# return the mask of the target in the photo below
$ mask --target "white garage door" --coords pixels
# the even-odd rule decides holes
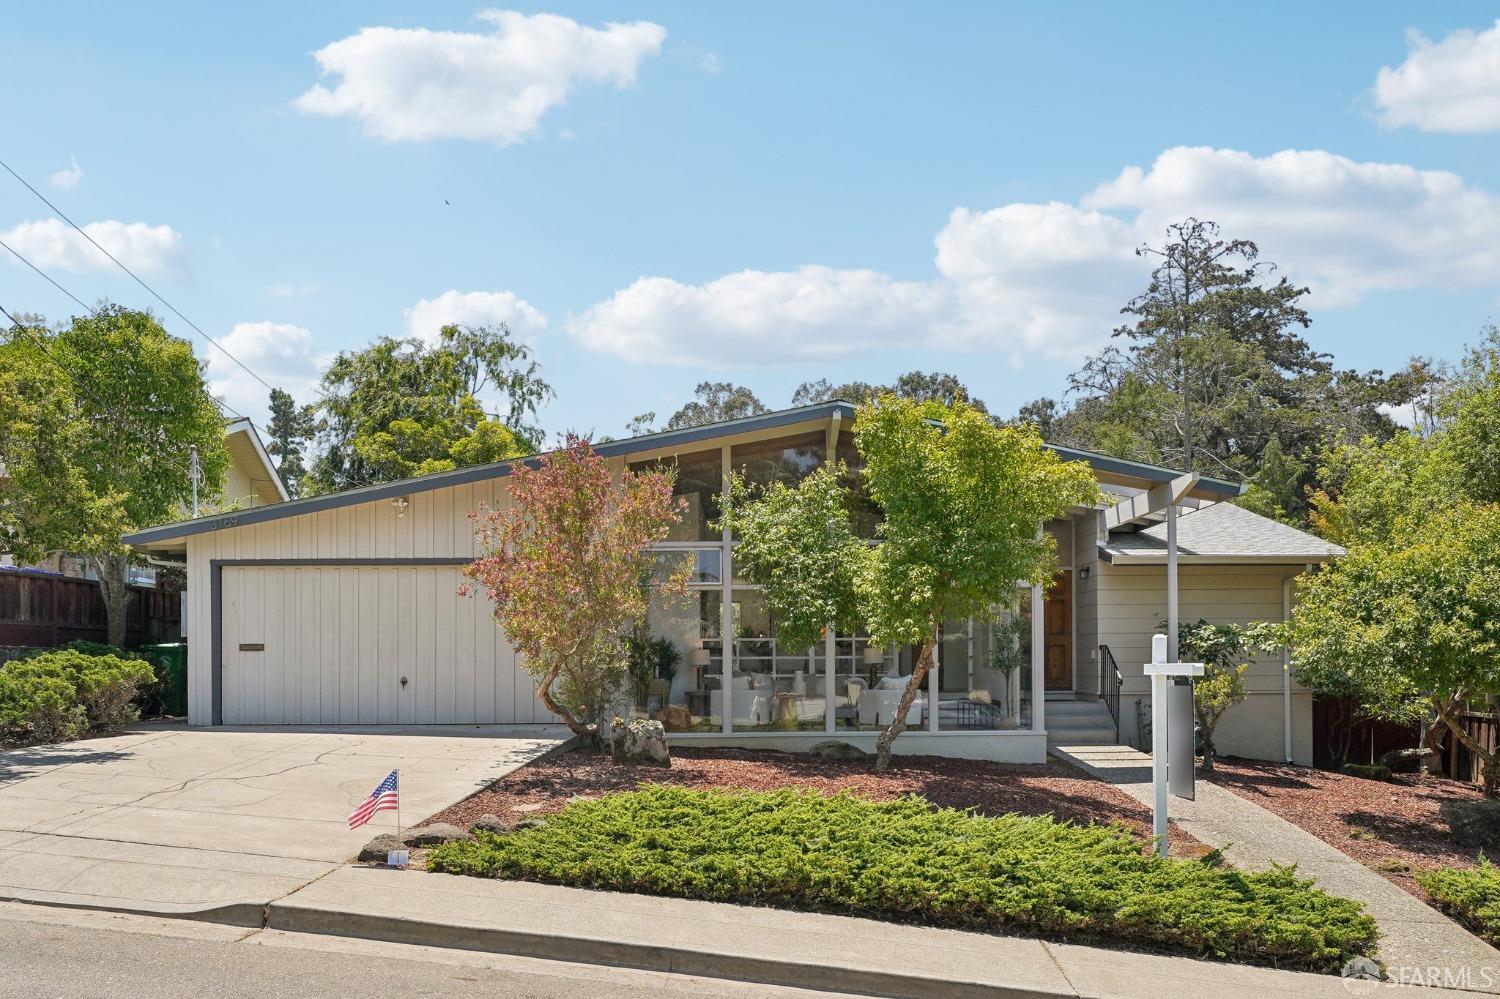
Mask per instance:
[[[516,667],[515,655],[490,617],[491,605],[481,596],[459,597],[459,566],[224,566],[221,583],[222,643],[222,715],[226,724],[426,724],[543,722],[550,717],[536,699],[530,676]]]

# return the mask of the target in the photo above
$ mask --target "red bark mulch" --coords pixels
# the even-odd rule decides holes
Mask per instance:
[[[1378,872],[1419,898],[1427,898],[1412,874],[1440,867],[1473,867],[1484,845],[1466,834],[1462,844],[1449,824],[1459,811],[1485,800],[1479,787],[1439,776],[1396,774],[1389,783],[1332,772],[1296,766],[1217,758],[1212,782],[1270,810]],[[1500,804],[1496,813],[1495,837],[1489,852],[1493,857],[1500,842]]]
[[[429,819],[467,827],[487,812],[509,824],[561,810],[573,795],[590,796],[633,789],[648,782],[686,787],[768,791],[792,786],[810,788],[827,794],[848,791],[877,800],[890,800],[914,793],[941,807],[972,808],[985,815],[1045,815],[1082,824],[1122,821],[1144,838],[1150,838],[1150,811],[1122,792],[1066,764],[1022,765],[926,756],[896,756],[886,773],[874,773],[870,761],[837,761],[774,751],[673,747],[671,769],[614,766],[607,755],[575,751],[552,754],[527,765]],[[1202,856],[1208,848],[1173,825],[1168,834],[1175,856]]]

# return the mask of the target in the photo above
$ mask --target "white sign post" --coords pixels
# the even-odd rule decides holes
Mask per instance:
[[[1144,666],[1145,674],[1151,678],[1152,696],[1153,833],[1157,841],[1157,851],[1160,856],[1167,857],[1169,724],[1168,717],[1169,688],[1176,677],[1201,677],[1205,671],[1203,663],[1169,663],[1167,654],[1168,636],[1164,634],[1153,635],[1152,650],[1152,662]],[[1190,751],[1186,756],[1190,766],[1192,757]]]

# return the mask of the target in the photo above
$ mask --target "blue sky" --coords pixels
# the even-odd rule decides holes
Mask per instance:
[[[671,412],[702,378],[740,381],[776,407],[806,378],[885,380],[912,368],[953,370],[1000,413],[1042,394],[1060,394],[1079,356],[1105,343],[1118,306],[1143,284],[1144,268],[1128,251],[1186,213],[1217,219],[1313,288],[1311,341],[1346,366],[1396,368],[1415,352],[1451,356],[1500,310],[1500,34],[1492,5],[911,4],[552,4],[492,15],[470,5],[434,4],[10,4],[0,16],[0,54],[8,68],[2,157],[265,378],[309,399],[321,359],[384,334],[420,333],[444,319],[505,319],[532,343],[558,397],[543,416],[547,427],[617,434],[640,411]],[[90,254],[22,186],[0,174],[0,235],[83,299],[155,304]],[[0,306],[57,317],[72,303],[13,261],[0,261]],[[230,405],[262,419],[264,389],[198,343]]]

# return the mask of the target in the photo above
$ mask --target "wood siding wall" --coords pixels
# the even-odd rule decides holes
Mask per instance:
[[[192,536],[187,539],[190,595],[184,625],[189,641],[189,715],[194,724],[207,724],[211,714],[210,692],[212,611],[209,595],[210,565],[213,560],[274,559],[456,558],[472,558],[478,550],[469,513],[483,505],[491,507],[509,505],[507,482],[504,478],[410,494],[408,510],[400,517],[389,499]],[[358,636],[379,631],[379,602],[355,601],[349,612],[359,616],[355,622],[341,621],[340,641],[360,641]]]
[[[1150,692],[1142,665],[1149,660],[1151,639],[1166,618],[1166,568],[1159,566],[1120,566],[1098,562],[1091,574],[1091,596],[1078,604],[1093,603],[1097,621],[1097,642],[1110,645],[1125,681],[1121,694],[1121,740],[1134,742],[1136,734],[1136,701],[1149,710]],[[1282,582],[1299,574],[1301,566],[1188,565],[1180,567],[1180,618],[1187,623],[1203,618],[1213,623],[1246,623],[1263,620],[1281,621],[1283,614]],[[1274,655],[1253,659],[1244,679],[1250,697],[1226,713],[1215,734],[1220,753],[1275,761],[1284,758],[1283,726],[1282,660]],[[1293,754],[1297,762],[1312,764],[1312,699],[1309,692],[1293,683]]]

